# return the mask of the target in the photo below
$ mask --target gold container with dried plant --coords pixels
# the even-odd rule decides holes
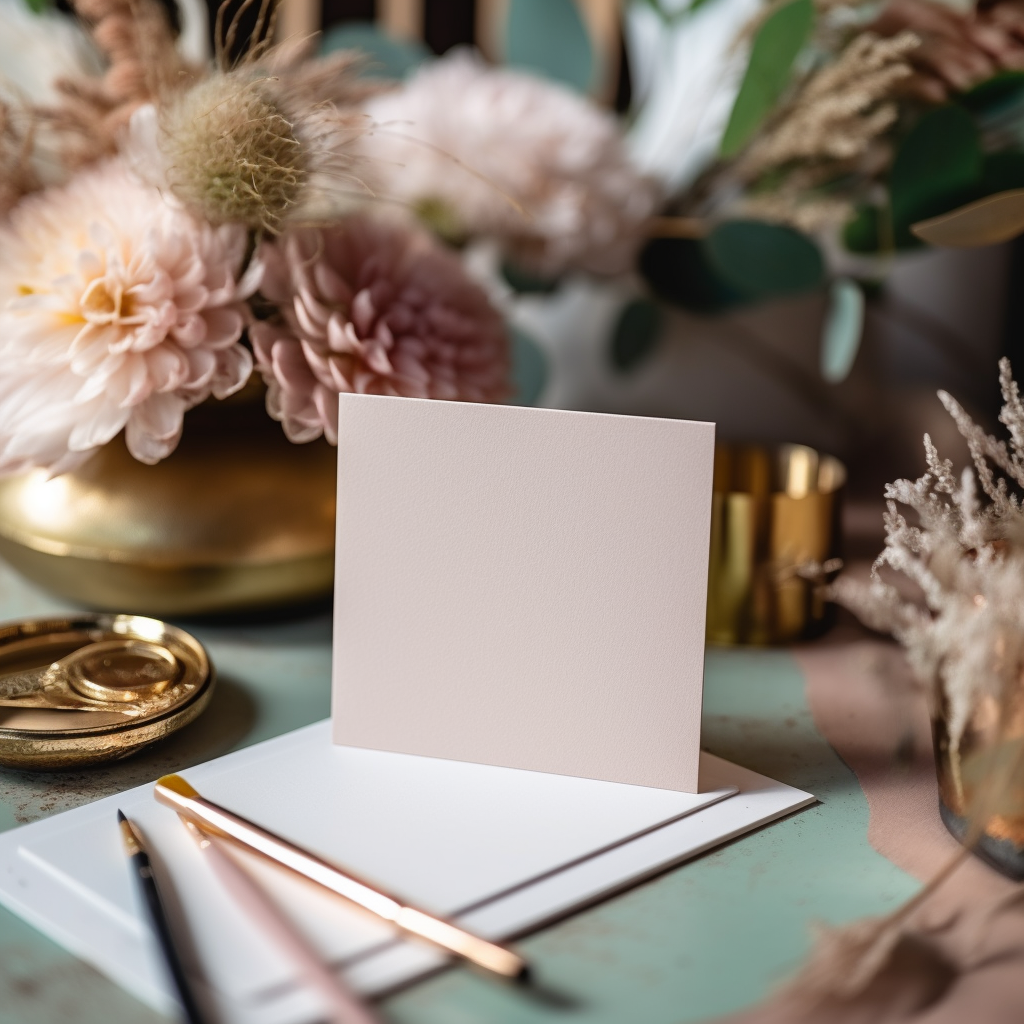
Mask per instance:
[[[105,446],[83,464],[55,477],[40,469],[0,479],[0,557],[37,584],[80,605],[107,610],[126,608],[157,617],[206,614],[310,603],[328,598],[333,584],[336,474],[336,453],[322,438],[305,445],[293,446],[263,410],[263,389],[254,385],[225,402],[208,402],[188,413],[183,441],[169,457],[149,466],[133,458],[120,438]]]
[[[1004,402],[999,419],[1009,432],[1009,444],[984,432],[950,394],[938,394],[966,441],[975,466],[955,476],[951,461],[942,459],[927,434],[924,439],[927,472],[916,481],[898,480],[886,487],[885,548],[875,561],[869,584],[842,577],[832,585],[832,595],[871,627],[892,634],[903,646],[912,667],[931,697],[941,816],[950,832],[1004,874],[1024,879],[1024,504],[1018,492],[1024,489],[1024,405],[1007,359],[1000,362],[1000,381]],[[909,596],[888,574],[893,570],[909,579],[918,592]],[[899,510],[901,505],[911,509],[911,519]]]

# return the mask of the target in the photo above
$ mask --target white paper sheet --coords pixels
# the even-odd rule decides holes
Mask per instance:
[[[702,754],[702,792],[696,795],[497,767],[332,746],[328,722],[321,722],[184,772],[203,794],[433,910],[459,917],[484,934],[498,938],[521,932],[811,801],[811,796]],[[118,807],[141,825],[181,904],[179,916],[192,936],[196,962],[224,1019],[239,1024],[293,1024],[316,1010],[315,997],[298,987],[289,967],[220,888],[175,815],[155,802],[149,785],[0,834],[0,901],[157,1009],[171,1007],[158,955],[149,941],[116,825]],[[395,941],[391,930],[267,865],[255,865],[261,878],[328,959],[344,967],[350,983],[367,993],[379,992],[442,965],[445,959],[428,947]]]

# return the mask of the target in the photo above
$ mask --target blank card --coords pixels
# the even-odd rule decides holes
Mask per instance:
[[[711,423],[343,394],[340,398],[338,523],[332,718],[334,743],[687,792],[697,791],[714,427]]]

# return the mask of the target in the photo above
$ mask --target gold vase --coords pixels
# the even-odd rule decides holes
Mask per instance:
[[[784,445],[774,448],[717,444],[715,454],[707,617],[707,640],[714,644],[757,644],[788,643],[815,635],[826,627],[832,610],[813,581],[803,578],[797,571],[811,562],[823,563],[839,554],[841,498],[847,470],[839,460],[802,445]]]
[[[142,465],[129,455],[120,437],[98,451],[77,470],[51,479],[41,470],[0,481],[0,555],[31,581],[73,602],[95,609],[163,617],[218,613],[307,602],[328,594],[332,587],[335,510],[336,451],[322,441],[293,446],[264,411],[261,394],[255,390],[240,400],[206,403],[187,414],[182,442],[171,456],[154,466]]]

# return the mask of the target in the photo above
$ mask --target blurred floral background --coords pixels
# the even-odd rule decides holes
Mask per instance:
[[[1015,283],[1024,268],[1017,236],[1024,228],[1024,8],[1013,0],[975,5],[957,0],[324,0],[210,0],[0,0],[0,358],[0,547],[32,576],[24,538],[36,530],[38,552],[84,529],[79,512],[43,529],[38,510],[94,494],[154,493],[155,475],[136,477],[136,466],[183,466],[191,444],[212,453],[210,409],[262,409],[273,423],[248,425],[249,447],[218,458],[272,484],[290,456],[269,462],[280,441],[318,451],[337,442],[336,394],[350,391],[715,420],[723,441],[806,445],[844,460],[853,497],[845,515],[848,538],[863,525],[878,541],[883,482],[917,471],[923,431],[956,460],[966,452],[934,393],[944,387],[986,428],[998,413],[995,361],[1018,356],[1023,314]],[[152,501],[122,516],[120,535],[159,537]],[[321,485],[323,559],[330,546],[331,459],[319,456]],[[238,518],[224,496],[242,485],[208,480],[197,490],[223,498],[208,521]],[[98,517],[85,551],[115,545]],[[202,520],[196,486],[181,482],[193,520]],[[281,549],[277,533],[248,552]],[[201,548],[199,527],[181,550]]]

